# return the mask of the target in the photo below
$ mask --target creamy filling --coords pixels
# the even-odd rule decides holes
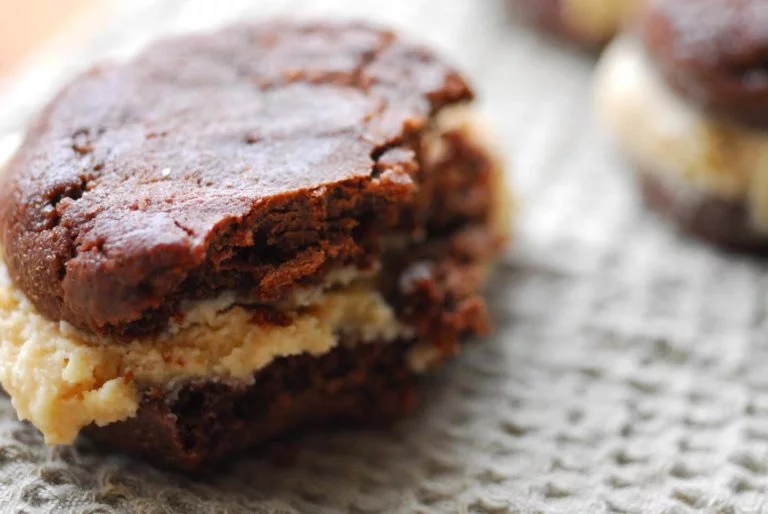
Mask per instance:
[[[63,322],[55,322],[41,316],[21,291],[11,281],[6,267],[0,258],[0,382],[9,394],[20,418],[29,420],[41,430],[48,444],[70,444],[83,426],[93,423],[101,426],[133,417],[138,410],[143,387],[152,385],[171,387],[196,378],[252,381],[254,374],[278,358],[302,354],[321,355],[330,351],[342,340],[360,344],[414,337],[413,330],[399,322],[392,308],[374,287],[371,278],[377,270],[362,272],[351,267],[332,271],[322,286],[299,291],[281,307],[281,316],[288,316],[287,320],[275,320],[263,307],[241,305],[234,296],[225,294],[216,299],[184,305],[182,317],[161,334],[126,343],[96,337],[78,330]],[[494,168],[495,187],[491,223],[498,231],[507,232],[512,204],[507,195],[501,166]],[[450,110],[440,123],[446,127],[463,129],[480,145],[488,148],[487,133],[467,111]],[[443,357],[427,342],[420,342],[406,358],[415,372],[424,372]]]
[[[565,23],[576,31],[594,41],[602,41],[610,38],[617,33],[638,8],[643,0],[561,0],[561,15]]]
[[[746,201],[755,228],[768,230],[768,134],[711,117],[701,110],[689,104],[670,89],[652,63],[639,42],[627,37],[616,42],[607,50],[598,69],[596,83],[596,101],[600,115],[623,149],[628,152],[644,171],[660,174],[667,181],[678,182],[701,193],[735,201]]]
[[[20,417],[31,420],[44,434],[49,444],[70,443],[82,427],[92,422],[103,425],[135,415],[139,402],[141,385],[172,386],[176,381],[211,377],[249,381],[254,373],[277,358],[307,353],[317,355],[330,351],[344,335],[357,342],[388,341],[412,336],[412,331],[398,322],[393,310],[373,287],[362,282],[318,295],[319,301],[291,316],[289,326],[255,323],[256,311],[220,299],[201,303],[187,314],[184,323],[163,334],[127,343],[103,341],[99,344],[65,323],[58,323],[43,318],[25,297],[11,282],[4,264],[0,264],[0,381],[9,394]]]

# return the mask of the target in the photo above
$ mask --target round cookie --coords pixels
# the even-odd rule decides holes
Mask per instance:
[[[768,134],[733,122],[714,117],[677,94],[666,82],[640,40],[626,36],[613,43],[605,53],[598,67],[596,79],[595,100],[601,117],[622,149],[629,155],[639,175],[639,182],[648,204],[694,235],[724,247],[755,252],[768,252]]]
[[[183,471],[203,472],[271,439],[320,425],[383,424],[416,406],[420,377],[461,350],[465,338],[488,334],[493,325],[482,292],[508,232],[502,167],[471,103],[473,93],[461,75],[429,50],[376,27],[346,22],[277,20],[232,26],[213,34],[186,36],[157,43],[133,60],[94,69],[71,82],[37,118],[0,185],[0,385],[12,398],[17,415],[38,427],[49,444],[71,444],[80,433],[125,452]]]
[[[576,42],[582,46],[589,48],[600,48],[611,40],[638,8],[641,0],[507,0],[507,4],[514,12],[519,13],[533,23],[557,35]]]
[[[763,0],[652,0],[644,11],[639,24],[639,33],[652,59],[663,75],[668,85],[687,100],[700,106],[712,114],[760,129],[768,129],[768,10]]]

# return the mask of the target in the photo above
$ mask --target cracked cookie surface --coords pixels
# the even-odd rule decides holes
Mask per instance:
[[[359,24],[299,23],[279,21],[231,27],[218,34],[191,36],[157,44],[129,64],[97,67],[72,82],[44,111],[8,168],[0,190],[0,241],[11,277],[43,315],[98,334],[139,335],[163,329],[183,300],[207,298],[223,290],[234,291],[252,301],[275,302],[297,286],[317,284],[331,269],[343,266],[370,267],[378,255],[377,235],[419,228],[431,207],[417,200],[430,181],[420,170],[420,141],[436,111],[472,97],[464,80],[429,51],[402,42],[391,33]]]

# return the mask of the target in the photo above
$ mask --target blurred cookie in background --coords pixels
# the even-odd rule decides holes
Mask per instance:
[[[638,20],[637,34],[623,36],[607,50],[598,69],[596,85],[596,102],[601,117],[619,144],[635,165],[647,203],[690,233],[724,247],[761,253],[768,251],[768,73],[764,59],[768,52],[768,12],[761,0],[652,0]]]

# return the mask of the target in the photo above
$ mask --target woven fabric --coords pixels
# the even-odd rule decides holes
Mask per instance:
[[[521,203],[515,246],[502,263],[490,294],[498,326],[495,338],[469,346],[463,356],[428,382],[423,410],[389,430],[311,434],[301,439],[297,462],[278,466],[267,459],[249,459],[205,482],[165,473],[126,458],[100,453],[84,440],[74,447],[47,448],[34,428],[16,421],[9,401],[0,398],[0,508],[3,512],[332,513],[338,512],[577,513],[768,513],[768,292],[768,276],[762,263],[721,253],[680,237],[640,207],[629,171],[592,118],[590,102],[593,61],[522,28],[505,16],[501,0],[263,1],[166,0],[142,7],[110,26],[66,63],[46,63],[20,79],[0,108],[0,150],[11,147],[30,116],[65,77],[96,58],[127,56],[156,35],[215,26],[230,20],[284,13],[333,13],[380,20],[438,47],[474,80],[486,112],[508,157]]]

